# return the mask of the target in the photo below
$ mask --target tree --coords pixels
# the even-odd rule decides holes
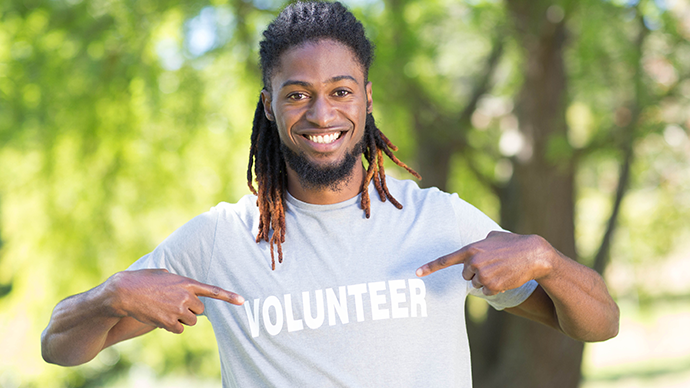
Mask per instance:
[[[657,2],[506,1],[504,6],[476,1],[464,7],[456,2],[426,2],[423,13],[417,1],[386,1],[390,13],[385,14],[386,31],[381,33],[384,66],[391,80],[383,88],[405,98],[386,103],[403,105],[417,146],[419,168],[426,186],[456,189],[462,184],[482,193],[493,194],[500,202],[500,223],[514,232],[540,234],[569,257],[591,264],[600,274],[604,272],[623,198],[629,184],[635,144],[664,126],[652,113],[663,100],[674,95],[683,77],[673,77],[676,69],[685,67],[674,60],[657,58],[652,67],[647,38],[653,30],[661,30],[672,48],[684,47],[676,19],[685,11],[670,12]],[[533,323],[490,311],[482,325],[469,321],[476,386],[487,387],[576,387],[579,383],[583,345]],[[602,228],[599,248],[581,258],[576,247],[576,225],[577,176],[592,169],[602,158],[619,162],[619,177],[611,196],[611,215]],[[447,25],[449,14],[472,26],[475,39],[490,46],[480,63],[486,64],[469,77],[437,70],[449,35],[467,33],[460,28]],[[470,198],[483,207],[481,196],[464,189]],[[466,91],[460,97],[449,91],[448,85]],[[506,77],[503,66],[513,69],[518,76]],[[415,73],[415,66],[421,63],[428,66]],[[462,65],[473,67],[473,56]],[[465,54],[462,47],[454,47],[460,53]]]
[[[2,337],[0,347],[13,350],[0,355],[0,379],[20,379],[38,386],[101,386],[129,371],[133,353],[160,374],[218,375],[217,355],[209,329],[190,330],[182,337],[156,333],[124,344],[84,367],[68,370],[38,364],[38,337],[57,299],[92,287],[147,252],[179,225],[221,200],[234,200],[247,192],[244,181],[251,120],[261,86],[256,63],[259,34],[284,2],[276,0],[142,1],[95,1],[11,0],[0,3],[0,191],[2,247],[0,251],[0,326],[15,335]],[[400,147],[401,158],[421,172],[424,184],[456,192],[515,232],[542,234],[564,253],[604,273],[609,262],[640,262],[668,250],[690,214],[685,195],[690,184],[687,167],[690,85],[688,9],[684,2],[601,0],[570,1],[484,0],[362,0],[349,3],[378,47],[376,63],[370,74],[373,83],[378,126]],[[540,326],[493,311],[483,314],[480,305],[470,301],[469,323],[476,386],[578,386],[583,346]],[[627,213],[623,194],[641,188],[660,197],[643,222]],[[591,202],[602,203],[602,211],[588,210]],[[386,171],[404,176],[394,165]],[[643,279],[633,285],[644,293]]]
[[[0,228],[4,242],[0,273],[0,284],[13,285],[2,299],[2,327],[17,335],[3,336],[3,348],[13,349],[2,356],[0,374],[10,379],[31,380],[38,386],[90,386],[104,384],[128,371],[130,353],[138,353],[137,359],[149,358],[146,348],[154,348],[170,356],[148,364],[159,373],[182,370],[200,376],[219,375],[217,354],[209,325],[184,337],[154,335],[112,350],[89,365],[68,370],[41,363],[39,339],[57,299],[89,289],[151,250],[178,226],[219,201],[236,199],[246,192],[245,171],[252,112],[258,98],[258,77],[254,55],[258,37],[254,27],[273,12],[239,0],[228,4],[199,1],[3,1],[0,5],[0,186],[3,220]]]

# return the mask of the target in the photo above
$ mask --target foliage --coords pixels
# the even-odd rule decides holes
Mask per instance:
[[[183,222],[221,201],[234,201],[246,193],[245,175],[251,120],[261,86],[256,64],[259,34],[284,2],[276,0],[202,0],[181,2],[170,0],[8,0],[0,3],[0,328],[2,332],[0,363],[0,386],[91,386],[119,381],[137,363],[144,363],[160,374],[187,373],[201,377],[218,376],[218,362],[212,333],[207,321],[179,336],[161,332],[121,344],[83,367],[67,369],[47,365],[40,360],[39,332],[46,326],[52,306],[66,296],[89,289],[149,251]],[[577,158],[577,244],[584,259],[594,258],[611,211],[627,142],[631,140],[634,154],[629,188],[612,248],[612,272],[661,257],[673,247],[690,214],[690,140],[690,1],[662,1],[589,0],[552,2],[546,18],[565,19],[569,37],[565,56],[568,78],[567,139],[552,139],[552,158]],[[442,183],[495,218],[500,215],[497,190],[508,182],[525,143],[515,111],[525,58],[504,3],[497,0],[347,0],[379,48],[371,76],[374,85],[375,113],[380,126],[401,149],[401,158],[415,167],[426,163],[418,153],[426,140],[448,151],[449,181]],[[620,298],[645,290],[641,276],[631,285],[613,284]],[[391,166],[392,175],[406,176]]]

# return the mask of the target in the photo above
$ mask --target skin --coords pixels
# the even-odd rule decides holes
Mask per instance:
[[[193,326],[197,321],[197,315],[203,313],[204,306],[199,297],[209,297],[237,305],[244,303],[244,298],[221,288],[169,273],[164,269],[119,272],[112,276],[105,282],[92,290],[68,298],[60,302],[54,310],[50,321],[41,338],[42,354],[45,361],[65,366],[72,366],[82,364],[91,360],[103,349],[118,342],[147,333],[156,328],[161,328],[176,334],[183,333],[184,325]]]
[[[492,232],[487,238],[424,265],[417,270],[417,276],[428,276],[451,265],[464,264],[463,278],[490,295],[517,287],[532,279],[540,283],[534,293],[520,305],[507,311],[545,324],[581,341],[600,341],[616,336],[618,329],[618,308],[611,298],[601,277],[594,271],[564,256],[541,237]],[[244,304],[244,298],[232,292],[158,269],[118,272],[96,288],[61,301],[55,308],[41,339],[43,357],[48,362],[66,366],[78,365],[90,361],[104,348],[159,328],[178,334],[183,332],[185,326],[193,326],[205,307],[199,297],[209,297],[237,305]],[[365,80],[363,69],[349,48],[328,39],[295,47],[285,52],[271,80],[272,91],[262,91],[266,117],[276,122],[281,140],[295,152],[303,152],[313,163],[325,165],[338,163],[363,137],[366,115],[372,108],[372,85]],[[306,187],[301,184],[295,172],[288,168],[288,189],[293,196],[308,203],[321,204],[337,203],[359,195],[364,173],[362,163],[356,163],[350,176],[335,189]],[[338,140],[329,144],[322,144],[309,140],[305,135],[328,135],[339,134]]]
[[[353,52],[346,46],[331,40],[323,40],[304,44],[291,49],[282,55],[280,64],[271,79],[272,91],[263,90],[261,96],[267,118],[276,123],[281,141],[296,153],[302,153],[315,165],[334,165],[339,163],[363,137],[367,112],[371,113],[373,104],[371,82],[366,82],[363,68],[356,60]],[[364,169],[362,163],[356,163],[349,178],[341,183],[337,189],[304,187],[295,172],[288,165],[288,191],[296,198],[302,201],[315,204],[331,204],[341,202],[358,195],[364,178]],[[307,136],[329,135],[340,135],[336,141],[326,144],[311,141]]]
[[[540,236],[534,235],[522,235],[494,231],[489,234],[486,239],[470,244],[455,252],[425,264],[416,271],[417,276],[423,277],[453,265],[463,264],[463,278],[472,282],[474,288],[481,288],[485,295],[492,295],[516,288],[531,280],[536,280],[539,285],[530,297],[521,304],[506,311],[547,325],[577,340],[591,342],[609,339],[617,335],[619,326],[619,309],[609,294],[602,278],[593,270],[570,259],[559,252]]]

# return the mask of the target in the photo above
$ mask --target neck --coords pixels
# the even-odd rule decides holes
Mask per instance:
[[[364,177],[364,166],[360,163],[356,163],[348,178],[339,184],[337,188],[327,187],[312,187],[303,185],[296,172],[287,166],[288,184],[288,191],[292,196],[301,201],[312,204],[322,205],[333,204],[345,201],[354,197],[360,193],[362,184]]]

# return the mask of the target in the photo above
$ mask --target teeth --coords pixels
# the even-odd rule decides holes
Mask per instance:
[[[317,143],[327,144],[331,143],[335,141],[339,138],[340,134],[341,133],[331,133],[333,134],[323,135],[315,135],[317,136],[309,135],[305,136],[311,141]]]

